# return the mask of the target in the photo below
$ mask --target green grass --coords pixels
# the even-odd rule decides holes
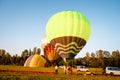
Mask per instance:
[[[94,72],[98,74],[102,74],[102,68],[89,68],[90,72]]]
[[[9,65],[3,66],[5,65],[0,65],[0,70],[16,70],[29,71],[39,71],[43,72],[41,71],[46,72],[53,72],[54,71],[54,67],[44,68],[46,67],[36,67],[38,68],[34,67],[26,67],[13,65]]]
[[[20,73],[16,72],[18,73],[12,72],[14,73],[8,72],[0,72],[0,80],[120,80],[120,76],[107,76],[99,74],[100,75],[92,75],[94,76],[90,75],[64,75],[63,73],[63,69],[58,69],[59,73],[60,74],[34,74]],[[54,67],[45,68],[43,67],[32,68],[19,66],[11,66],[13,65],[8,66],[0,65],[0,69],[5,70],[16,70],[31,71],[37,71],[46,72],[50,72],[50,71],[54,72]],[[96,70],[101,73],[102,69],[100,68],[90,68],[90,71],[96,71]]]
[[[83,76],[85,75],[70,75],[58,74],[54,75],[56,74],[52,75],[44,74],[36,74],[34,75],[28,74],[16,73],[18,74],[14,73],[4,73],[0,74],[0,80],[7,80],[5,79],[10,80],[120,80],[120,77],[118,76],[111,76],[97,75],[92,75],[94,76],[89,75]]]

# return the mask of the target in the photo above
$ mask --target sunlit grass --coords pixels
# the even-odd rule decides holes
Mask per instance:
[[[26,67],[13,65],[9,65],[3,66],[5,65],[0,65],[0,69],[3,70],[15,70],[28,71],[38,71],[49,72],[53,72],[54,71],[54,67],[44,68],[46,67]]]
[[[99,74],[100,75],[64,75],[63,71],[64,70],[60,68],[58,69],[59,73],[57,74],[32,74],[24,73],[12,72],[14,73],[8,72],[0,72],[0,80],[120,80],[120,76],[107,76]],[[12,65],[8,66],[0,65],[0,70],[17,70],[30,71],[34,71],[49,72],[54,72],[54,67],[45,68],[43,67],[32,68],[20,66],[14,66]],[[96,71],[96,70],[101,73],[102,69],[103,68],[90,68],[90,71]]]

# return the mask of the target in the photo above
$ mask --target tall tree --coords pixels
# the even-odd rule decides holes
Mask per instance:
[[[105,66],[104,63],[103,51],[101,50],[99,50],[98,53],[99,54],[98,57],[99,55],[98,61],[99,67],[104,67]]]
[[[6,56],[6,51],[3,49],[1,49],[0,52],[0,64],[5,64]]]
[[[90,60],[90,55],[88,51],[86,54],[86,59],[88,67],[89,66]]]
[[[21,61],[20,61],[22,65],[23,65],[28,57],[28,50],[26,48],[23,52],[22,50],[21,59]]]
[[[95,54],[93,51],[91,54],[91,60],[90,61],[91,67],[97,67],[97,64]]]
[[[29,56],[33,55],[32,54],[31,48],[30,50],[29,48],[28,55]]]
[[[41,48],[38,48],[36,54],[39,54],[40,55],[41,50],[39,49]]]
[[[103,51],[104,61],[104,65],[107,66],[111,66],[112,64],[112,59],[110,58],[112,58],[109,51]]]
[[[6,51],[3,49],[1,49],[0,52],[0,56],[1,56],[5,55]]]
[[[35,46],[32,53],[33,55],[37,53],[36,52],[37,48]]]
[[[119,55],[120,57],[119,51],[113,51],[112,54],[113,58],[115,61],[115,65],[113,65],[118,67],[119,61]]]
[[[8,65],[11,64],[11,55],[8,53],[6,53],[5,65],[6,64]]]

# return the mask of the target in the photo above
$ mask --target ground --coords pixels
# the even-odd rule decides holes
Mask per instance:
[[[53,72],[55,71],[54,67],[44,68],[45,67],[33,68],[18,66],[12,66],[14,65],[8,66],[0,65],[0,70],[7,70],[8,72],[4,72],[0,72],[0,80],[120,80],[120,76],[111,76],[107,75],[109,76],[103,75],[101,74],[102,72],[100,68],[90,68],[91,71],[97,71],[98,73],[98,75],[85,75],[81,74],[81,72],[78,73],[80,74],[74,75],[76,74],[70,75],[64,75],[63,70],[64,69],[59,68],[58,71],[60,73],[56,74],[48,74],[46,73]],[[19,71],[17,72],[9,72],[11,69],[13,71]],[[29,71],[34,72],[38,72],[38,73],[33,73],[29,73]],[[40,72],[42,72],[44,73],[39,73]],[[22,72],[19,72],[20,71]]]

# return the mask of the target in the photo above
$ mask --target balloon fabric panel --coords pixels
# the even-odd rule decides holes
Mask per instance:
[[[28,58],[25,62],[24,66],[29,67],[31,60],[32,59],[34,55],[32,55],[29,57]]]
[[[44,52],[46,53],[44,53],[46,58],[51,62],[53,62],[53,61],[58,59],[59,57],[59,55],[54,49],[51,45],[52,44],[48,44],[45,48]]]

